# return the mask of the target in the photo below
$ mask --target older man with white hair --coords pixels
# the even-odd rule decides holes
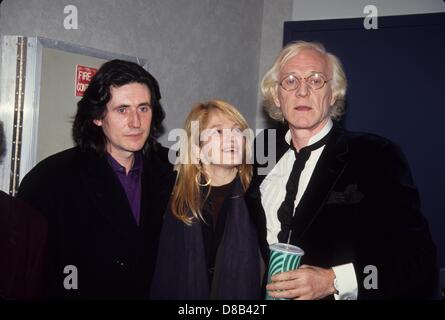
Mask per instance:
[[[436,279],[436,250],[431,238],[427,223],[421,213],[419,197],[407,163],[400,149],[392,142],[377,135],[347,132],[336,122],[344,112],[344,103],[347,80],[340,61],[319,43],[299,41],[288,45],[280,53],[271,69],[266,73],[262,81],[262,94],[270,117],[284,124],[284,130],[277,130],[276,141],[266,141],[268,157],[276,156],[276,163],[267,175],[256,175],[248,192],[248,202],[257,219],[264,254],[267,258],[269,245],[280,242],[300,246],[305,252],[300,269],[274,275],[266,288],[270,297],[292,299],[319,299],[333,297],[341,299],[431,298]],[[273,152],[272,144],[276,144],[276,155]]]

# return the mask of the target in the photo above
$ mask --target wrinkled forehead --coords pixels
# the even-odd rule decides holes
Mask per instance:
[[[327,77],[332,77],[332,68],[329,60],[327,55],[314,49],[303,49],[296,54],[297,55],[292,56],[285,61],[280,69],[280,74],[296,73],[302,76],[307,74],[311,72],[320,72],[324,73]]]

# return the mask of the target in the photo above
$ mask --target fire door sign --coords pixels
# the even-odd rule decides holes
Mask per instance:
[[[75,91],[75,95],[82,97],[84,93],[91,80],[97,71],[97,69],[95,68],[80,65],[76,65],[76,76]]]

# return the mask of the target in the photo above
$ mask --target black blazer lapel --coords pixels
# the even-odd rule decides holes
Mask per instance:
[[[337,126],[334,126],[332,134],[318,161],[306,190],[296,210],[292,223],[292,228],[291,243],[299,243],[304,234],[318,215],[328,199],[330,193],[336,182],[341,175],[347,163],[347,158],[348,150],[347,145],[343,136],[343,130]]]
[[[90,199],[97,209],[99,213],[113,225],[116,230],[127,236],[132,236],[136,234],[138,228],[132,214],[130,206],[124,190],[108,162],[105,156],[100,156],[92,152],[86,152],[82,154],[83,161],[79,161],[81,166],[82,179],[84,183],[85,192],[89,195]]]
[[[267,240],[266,219],[264,209],[262,206],[261,197],[260,186],[267,174],[263,174],[259,175],[259,169],[267,167],[270,165],[270,159],[272,159],[275,164],[280,160],[289,148],[289,144],[286,143],[285,139],[285,135],[288,130],[287,126],[280,126],[276,128],[263,130],[255,139],[255,153],[254,151],[255,158],[253,172],[253,177],[250,185],[245,195],[245,200],[252,218],[257,229],[261,249],[264,261],[267,261],[269,256],[269,252]],[[275,130],[275,141],[268,141],[269,133],[270,130]],[[265,164],[260,161],[259,157],[267,157],[268,161]]]
[[[265,178],[289,149],[289,145],[285,140],[285,136],[289,128],[282,126],[278,126],[280,127],[264,130],[255,138],[254,165],[253,179],[251,185],[253,190],[259,189],[259,186]]]
[[[285,143],[285,135],[287,131],[283,126],[275,129],[266,129],[259,134],[255,140],[255,157],[252,181],[246,193],[246,197],[256,201],[252,203],[258,204],[261,208],[261,196],[259,187],[267,175],[262,172],[258,173],[262,169],[269,167],[270,163],[269,159],[273,159],[275,164],[280,160],[289,148],[289,144]],[[268,141],[268,134],[270,130],[276,130],[276,137],[275,141]],[[263,164],[258,157],[263,157],[267,158],[267,162]],[[256,205],[255,210],[259,208]],[[270,147],[273,142],[274,146]],[[273,167],[269,169],[273,169]]]

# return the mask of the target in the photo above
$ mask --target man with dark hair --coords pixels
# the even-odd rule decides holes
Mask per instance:
[[[158,83],[153,76],[137,64],[119,60],[114,60],[104,64],[95,75],[79,103],[73,126],[73,136],[76,146],[43,160],[23,179],[18,194],[49,218],[49,249],[50,261],[48,271],[50,298],[142,298],[146,296],[150,287],[162,218],[171,191],[172,175],[171,165],[167,162],[166,151],[155,141],[165,115],[160,102],[161,97]]]
[[[0,299],[35,299],[44,297],[43,275],[44,273],[44,264],[46,253],[47,225],[43,216],[21,201],[10,196],[0,190]],[[2,122],[0,122],[0,164],[1,166],[6,149],[5,139]]]

